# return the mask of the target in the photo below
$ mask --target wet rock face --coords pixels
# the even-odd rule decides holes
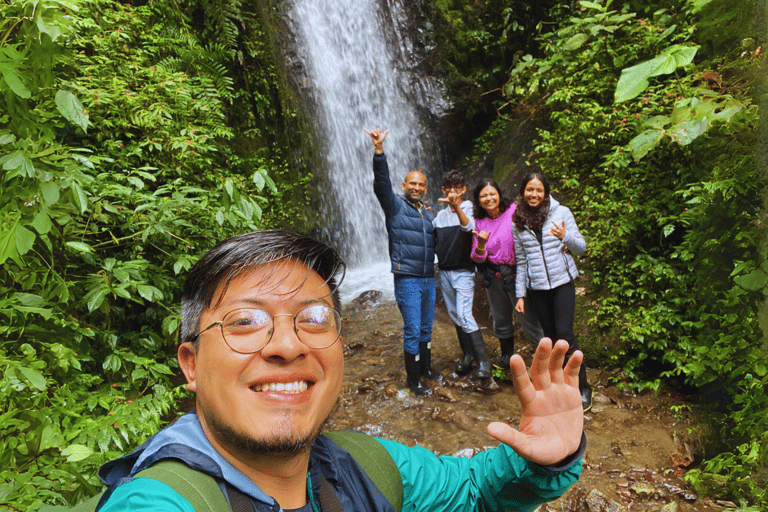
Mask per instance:
[[[444,374],[441,380],[424,381],[431,389],[425,397],[415,397],[406,386],[402,355],[402,319],[394,303],[377,304],[369,308],[344,310],[345,379],[340,405],[331,416],[327,428],[336,430],[357,429],[377,436],[427,448],[439,454],[469,457],[499,444],[487,434],[487,424],[493,421],[503,421],[515,427],[519,424],[521,410],[511,382],[505,379],[484,383],[472,373],[462,377],[452,372],[462,355],[453,326],[442,305],[438,306],[433,330],[432,369]],[[697,442],[689,433],[692,417],[676,417],[672,410],[682,402],[681,397],[626,393],[613,384],[614,375],[590,368],[587,375],[594,388],[593,409],[584,416],[587,445],[580,479],[560,498],[541,507],[539,512],[720,512],[728,506],[696,495],[681,477],[697,456]],[[476,315],[491,356],[498,354],[498,343],[491,333],[491,322],[487,315]],[[527,343],[516,343],[517,350],[530,365],[532,353]],[[498,390],[488,395],[484,389],[495,386]],[[475,302],[485,300],[479,295]]]
[[[347,306],[357,310],[367,308],[377,303],[383,294],[381,291],[375,290],[369,290],[362,293],[348,304]]]

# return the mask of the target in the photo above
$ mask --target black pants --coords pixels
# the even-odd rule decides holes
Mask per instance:
[[[568,355],[579,349],[578,342],[574,333],[575,286],[572,281],[550,290],[527,290],[526,307],[531,307],[535,315],[539,320],[545,336],[550,338],[554,345],[560,338],[569,341]]]

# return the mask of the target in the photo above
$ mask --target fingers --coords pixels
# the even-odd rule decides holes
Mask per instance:
[[[569,347],[568,341],[562,340],[558,340],[553,349],[549,362],[549,367],[550,377],[553,383],[561,384],[565,382],[563,370],[563,366],[565,355]]]
[[[510,358],[510,369],[515,391],[520,401],[523,405],[532,401],[535,396],[536,389],[529,378],[525,363],[520,355],[516,354]]]
[[[506,424],[501,422],[493,422],[488,425],[487,430],[492,437],[500,441],[517,450],[519,443],[518,439],[522,436],[517,430]]]
[[[547,387],[551,384],[550,367],[550,360],[552,353],[552,341],[548,338],[542,338],[535,353],[531,366],[531,382],[536,389],[543,389]]]
[[[583,361],[583,353],[578,350],[573,353],[563,371],[564,375],[564,382],[570,386],[578,387],[578,377],[581,365]]]

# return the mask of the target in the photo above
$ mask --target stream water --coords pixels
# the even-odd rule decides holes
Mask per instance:
[[[521,407],[510,382],[498,379],[500,390],[493,395],[471,375],[463,379],[451,373],[460,353],[454,328],[442,305],[438,305],[433,336],[433,367],[445,376],[441,381],[427,381],[431,391],[426,397],[417,398],[406,387],[402,359],[401,319],[395,303],[385,302],[362,306],[354,300],[344,310],[345,379],[341,398],[327,426],[329,430],[355,429],[410,445],[421,445],[439,454],[469,457],[498,443],[487,434],[486,427],[490,421],[504,421],[516,427],[520,419]],[[595,402],[591,411],[585,415],[585,429],[588,441],[581,478],[561,499],[543,506],[540,511],[583,512],[658,511],[662,512],[721,511],[729,506],[697,495],[684,482],[682,475],[694,462],[698,447],[696,438],[689,433],[696,417],[685,406],[684,396],[633,395],[620,391],[605,372],[590,370],[589,377],[595,389]],[[488,308],[478,299],[474,314],[484,332],[489,351],[498,350],[497,340],[490,335]],[[518,345],[517,350],[529,364],[533,352],[526,342]]]
[[[296,53],[306,74],[309,99],[326,152],[329,184],[325,192],[326,219],[337,218],[331,211],[339,209],[342,222],[326,226],[325,239],[333,241],[351,267],[342,292],[346,299],[355,297],[360,288],[380,290],[388,297],[392,296],[392,280],[387,264],[387,239],[383,214],[372,190],[372,144],[364,129],[382,128],[390,130],[385,146],[394,186],[397,191],[408,169],[424,169],[428,175],[439,175],[439,157],[424,150],[432,146],[430,130],[423,125],[419,112],[427,110],[428,97],[440,102],[438,88],[429,86],[427,81],[412,74],[408,67],[411,43],[399,29],[403,6],[398,2],[390,2],[383,11],[378,0],[302,0],[293,2],[287,12],[290,25],[296,37]]]

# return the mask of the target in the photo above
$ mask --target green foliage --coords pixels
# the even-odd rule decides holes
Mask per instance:
[[[723,410],[712,427],[711,451],[702,469],[688,476],[699,489],[751,505],[766,506],[768,444],[765,439],[768,371],[756,309],[768,290],[768,255],[760,247],[761,203],[765,180],[755,157],[757,114],[745,77],[756,74],[761,59],[735,42],[708,41],[706,58],[697,50],[698,22],[707,27],[712,18],[695,18],[689,2],[666,2],[665,7],[625,4],[612,11],[611,5],[580,1],[578,15],[568,14],[553,32],[541,34],[542,57],[526,56],[516,65],[504,90],[516,111],[530,111],[547,127],[539,132],[536,163],[550,176],[556,193],[565,194],[588,241],[588,256],[597,296],[589,323],[610,341],[584,342],[589,360],[622,365],[631,387],[657,389],[671,377],[699,391]],[[712,2],[719,19],[730,19],[721,2]]]
[[[211,12],[212,4],[180,10],[177,2],[154,1],[138,7],[107,0],[0,0],[0,223],[0,405],[0,497],[6,510],[36,510],[44,503],[74,503],[100,488],[94,472],[102,462],[137,445],[175,415],[175,403],[184,396],[175,359],[179,320],[178,303],[182,275],[206,249],[225,236],[285,222],[292,210],[282,206],[283,190],[275,180],[287,178],[272,128],[276,109],[271,105],[274,86],[270,68],[242,68],[261,58],[259,44],[249,42],[234,20],[249,17],[235,2],[210,21],[209,31],[196,28],[191,21],[197,12]],[[290,184],[300,190],[307,181]]]

